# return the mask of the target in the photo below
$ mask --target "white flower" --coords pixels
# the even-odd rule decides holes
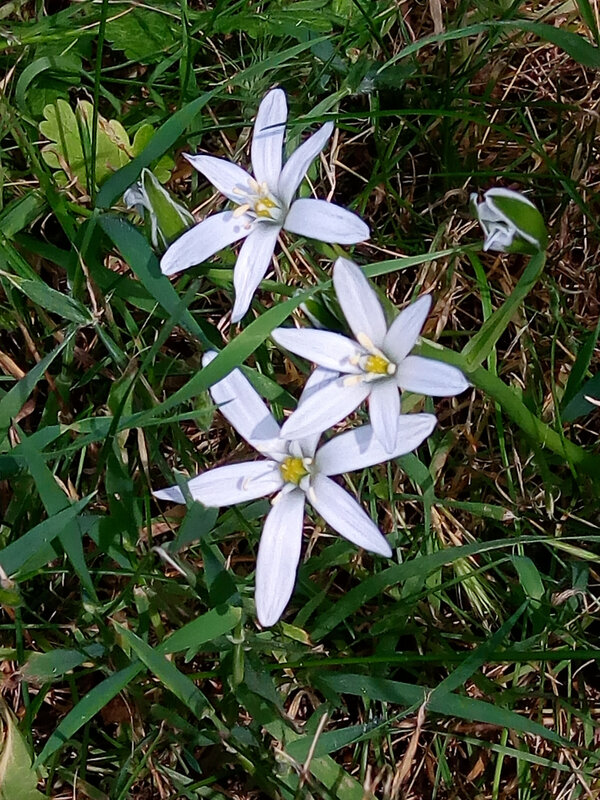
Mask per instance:
[[[279,426],[262,400],[239,370],[235,369],[211,388],[213,400],[238,433],[264,456],[263,460],[228,465],[211,469],[190,480],[187,486],[192,497],[207,506],[218,507],[249,501],[276,493],[261,536],[256,571],[256,604],[258,619],[263,626],[273,625],[281,616],[292,594],[301,547],[305,500],[336,531],[355,544],[378,554],[389,557],[392,551],[382,533],[353,497],[329,477],[364,468],[412,451],[430,434],[436,423],[435,416],[428,414],[405,415],[398,426],[396,443],[392,453],[386,453],[374,437],[370,426],[364,426],[335,437],[317,449],[320,433],[292,442],[281,439]],[[333,378],[327,370],[315,370],[306,384],[305,397]],[[154,492],[156,498],[185,503],[184,495],[178,486]],[[216,353],[207,353],[203,361],[204,365],[215,357]]]
[[[535,254],[546,249],[548,238],[546,227],[542,215],[530,200],[519,192],[502,188],[493,188],[484,193],[484,200],[477,204],[477,194],[472,194],[470,198],[474,211],[485,233],[484,251],[491,250],[503,252],[517,252]]]
[[[254,292],[267,271],[281,229],[325,242],[345,245],[359,242],[369,238],[369,228],[356,214],[326,201],[307,198],[292,200],[311,163],[323,149],[333,130],[333,123],[328,122],[298,148],[282,167],[282,154],[287,114],[286,96],[282,89],[274,89],[267,94],[260,104],[255,122],[251,151],[251,158],[254,177],[237,165],[222,159],[203,155],[186,157],[221,193],[238,206],[234,211],[229,210],[212,215],[183,235],[171,246],[161,261],[163,274],[170,275],[204,261],[219,250],[240,239],[246,239],[240,250],[234,271],[235,302],[231,321],[239,321],[248,309]]]
[[[388,328],[382,307],[374,291],[358,266],[347,259],[339,258],[334,266],[333,281],[338,300],[356,340],[334,332],[309,329],[276,328],[272,333],[273,339],[284,348],[341,375],[307,397],[301,399],[296,410],[282,426],[282,436],[288,439],[303,437],[324,430],[343,419],[368,398],[371,423],[375,436],[389,454],[395,450],[399,429],[406,424],[401,409],[398,389],[434,396],[452,396],[466,389],[470,385],[458,368],[437,361],[409,354],[417,340],[430,308],[431,298],[427,294],[401,312]]]

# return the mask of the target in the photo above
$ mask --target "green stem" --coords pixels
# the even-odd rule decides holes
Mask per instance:
[[[501,405],[503,412],[518,425],[521,429],[536,445],[548,449],[562,457],[574,468],[576,467],[596,480],[600,479],[600,457],[591,454],[581,447],[565,439],[556,431],[533,414],[526,406],[511,387],[482,367],[472,367],[467,358],[436,343],[422,340],[416,351],[422,356],[439,360],[453,365],[461,369],[475,387],[483,391],[490,397]]]

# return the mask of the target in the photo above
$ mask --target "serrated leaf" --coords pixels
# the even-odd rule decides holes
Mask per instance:
[[[154,10],[149,5],[132,9],[128,14],[116,15],[106,24],[106,37],[112,44],[115,49],[123,50],[128,60],[146,62],[156,60],[161,57],[162,53],[175,45],[179,40],[179,28],[176,21],[172,17]]]

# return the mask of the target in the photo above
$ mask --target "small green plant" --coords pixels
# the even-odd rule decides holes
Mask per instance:
[[[57,172],[56,178],[58,183],[64,185],[74,182],[80,189],[85,190],[90,183],[91,155],[93,136],[93,107],[90,101],[78,100],[75,112],[66,100],[59,99],[54,103],[46,105],[43,112],[44,118],[39,125],[39,131],[50,141],[42,149],[42,155],[47,164]],[[142,152],[154,134],[153,126],[146,123],[138,128],[132,140],[124,127],[119,121],[98,115],[94,182],[98,186],[112,174]],[[153,172],[162,184],[169,178],[173,163],[171,157],[163,156],[156,164]]]

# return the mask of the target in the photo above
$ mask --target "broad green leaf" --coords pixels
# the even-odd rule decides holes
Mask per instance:
[[[545,589],[541,577],[537,568],[533,561],[528,557],[519,555],[512,555],[511,560],[517,571],[521,585],[525,595],[533,601],[536,601],[538,605],[540,600],[545,596]]]
[[[133,7],[128,14],[111,15],[106,28],[106,37],[116,50],[124,50],[127,59],[137,62],[145,63],[163,58],[164,51],[179,43],[180,33],[178,22],[171,14],[165,14],[159,9],[153,9],[151,5],[143,5],[139,7]]]
[[[229,632],[240,622],[242,614],[241,608],[230,606],[221,606],[204,614],[173,633],[161,643],[160,651],[165,654],[186,651],[196,653],[202,644],[212,641]]]
[[[99,644],[93,644],[86,648],[86,652],[73,649],[57,649],[42,653],[33,652],[28,655],[26,662],[22,669],[23,678],[27,681],[32,681],[40,684],[61,679],[66,673],[85,663],[103,657],[106,648]]]
[[[88,310],[78,301],[48,286],[40,280],[23,280],[13,276],[8,276],[8,280],[20,291],[36,304],[50,312],[57,314],[62,318],[83,325],[92,323],[92,318]]]
[[[0,800],[42,800],[46,796],[37,791],[38,778],[32,764],[31,756],[25,740],[18,727],[16,719],[0,696]]]

